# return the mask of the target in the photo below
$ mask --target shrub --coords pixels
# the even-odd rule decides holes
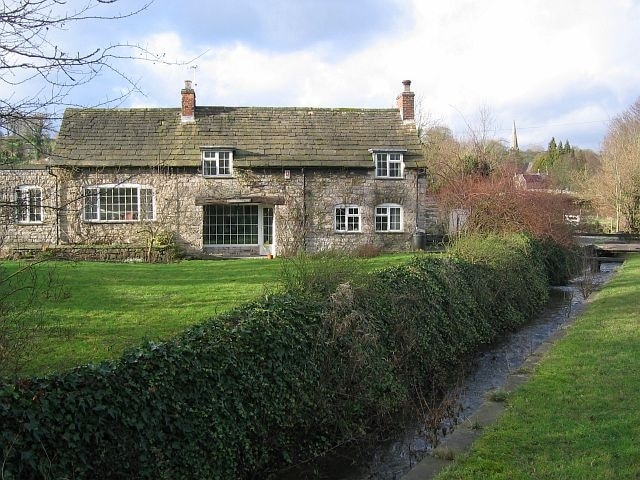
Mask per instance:
[[[471,176],[462,178],[439,193],[439,202],[446,210],[465,209],[470,214],[463,228],[470,233],[493,234],[527,234],[537,239],[548,240],[570,247],[574,244],[572,230],[564,221],[564,213],[573,210],[573,198],[568,195],[544,191],[523,189],[518,187],[514,178],[514,172],[507,169],[490,176]]]

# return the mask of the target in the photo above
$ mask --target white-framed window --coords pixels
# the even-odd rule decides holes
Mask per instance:
[[[213,150],[202,150],[202,174],[206,177],[228,177],[232,176],[233,151]]]
[[[26,224],[31,223],[41,223],[43,219],[42,196],[42,188],[37,186],[30,185],[16,186],[15,193],[15,219],[16,223]]]
[[[154,191],[151,187],[132,184],[119,184],[117,185],[102,185],[85,187],[83,193],[84,202],[83,209],[83,220],[89,222],[123,222],[155,219]]]
[[[337,205],[335,208],[335,231],[340,232],[361,232],[361,220],[360,207],[356,205]]]
[[[373,153],[377,178],[403,178],[404,168],[403,157],[403,153],[385,152],[377,152]]]
[[[403,232],[403,210],[401,206],[397,204],[382,204],[375,207],[375,232]]]

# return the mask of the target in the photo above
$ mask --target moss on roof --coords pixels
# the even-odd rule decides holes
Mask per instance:
[[[373,167],[370,150],[377,148],[406,150],[405,159],[407,166],[412,167],[423,157],[415,125],[401,121],[398,109],[355,109],[236,107],[196,107],[195,122],[182,124],[180,109],[66,109],[51,164],[71,166],[200,166],[200,147],[211,145],[233,146],[235,167],[311,167],[331,165],[350,167]]]

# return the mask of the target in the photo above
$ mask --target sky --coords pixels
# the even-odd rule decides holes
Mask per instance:
[[[404,79],[411,79],[421,122],[447,126],[460,138],[468,137],[470,129],[480,129],[480,110],[490,113],[489,134],[509,144],[514,121],[521,148],[545,148],[553,135],[559,141],[569,140],[573,146],[598,150],[612,118],[624,111],[640,96],[640,0],[437,0],[218,0],[179,2],[172,0],[156,0],[136,16],[118,21],[87,21],[73,25],[63,32],[54,32],[53,39],[71,49],[125,43],[141,46],[162,56],[163,62],[122,60],[115,66],[139,87],[119,107],[178,107],[185,78],[194,81],[198,105],[348,107],[381,108],[394,107]],[[104,71],[93,82],[70,92],[70,103],[92,106],[117,95],[128,88],[127,81],[114,72]],[[101,7],[108,13],[123,12],[144,5],[143,0],[129,0]]]

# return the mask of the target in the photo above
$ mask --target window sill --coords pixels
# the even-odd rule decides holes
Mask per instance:
[[[141,220],[83,220],[83,223],[88,224],[132,224],[147,223],[154,222],[156,219],[145,219]]]
[[[233,174],[229,175],[204,175],[203,173],[202,178],[209,179],[232,179],[234,178]]]
[[[15,225],[24,226],[42,225],[45,223],[42,221],[18,221],[20,222],[15,222]]]
[[[405,178],[404,176],[396,177],[391,177],[375,176],[374,178],[377,180],[404,180]]]

